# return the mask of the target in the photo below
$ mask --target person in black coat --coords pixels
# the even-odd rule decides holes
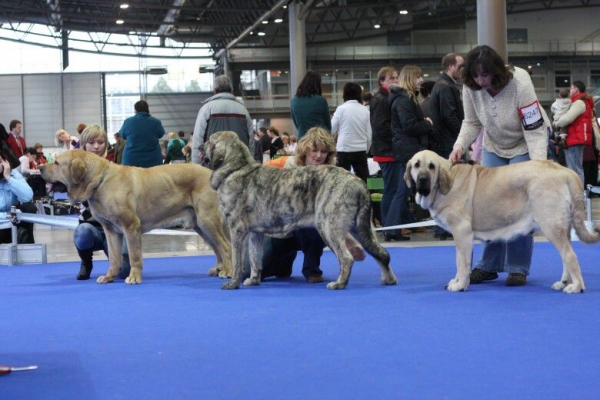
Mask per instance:
[[[372,132],[372,142],[371,151],[374,159],[380,166],[384,183],[383,195],[381,203],[381,222],[384,227],[393,226],[400,224],[401,217],[399,213],[400,209],[396,207],[390,212],[391,205],[399,183],[402,179],[400,163],[394,160],[392,146],[391,113],[389,101],[389,87],[398,83],[398,72],[393,66],[385,66],[378,71],[378,82],[379,88],[374,94],[370,102],[370,120]],[[401,241],[410,240],[410,237],[402,235],[400,230],[395,231],[387,230],[384,234],[384,241]]]
[[[444,158],[448,158],[453,149],[454,144],[459,133],[464,116],[464,111],[460,93],[457,83],[461,68],[464,62],[464,58],[456,53],[449,53],[442,58],[442,72],[439,78],[433,87],[430,98],[430,112],[433,123],[433,143],[432,150]],[[434,227],[434,237],[444,240],[448,237],[452,237],[451,233],[438,226]]]
[[[416,99],[418,91],[423,80],[421,68],[415,66],[407,65],[401,71],[398,86],[391,86],[388,100],[391,106],[391,116],[392,146],[394,158],[401,164],[401,177],[406,172],[406,163],[418,152],[428,147],[428,135],[432,128],[432,123],[430,119],[424,117],[421,108]],[[408,199],[410,191],[405,181],[401,179],[390,209],[400,207],[401,223],[410,223],[415,222],[415,218],[410,212],[408,206]]]
[[[461,125],[464,118],[464,111],[460,93],[457,84],[460,69],[464,61],[463,57],[455,53],[450,53],[442,58],[442,72],[431,93],[430,107],[431,117],[434,127],[434,145],[432,150],[444,158],[448,158],[453,149],[454,144],[460,131]]]

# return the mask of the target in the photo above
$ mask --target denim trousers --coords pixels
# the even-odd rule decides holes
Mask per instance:
[[[326,245],[317,230],[313,228],[305,228],[294,231],[291,237],[282,239],[265,236],[263,243],[262,270],[261,277],[264,278],[272,276],[284,275],[290,275],[292,271],[292,267],[298,251],[302,251],[304,255],[302,273],[305,278],[312,276],[322,276],[323,272],[320,268],[320,260]],[[251,268],[247,248],[244,258],[244,275],[249,277]]]
[[[569,146],[564,150],[566,163],[568,168],[574,171],[579,177],[585,188],[584,170],[583,167],[583,153],[586,145],[576,145],[574,146]]]
[[[77,250],[90,250],[95,251],[102,250],[108,255],[108,250],[105,234],[102,230],[89,223],[83,222],[77,226],[74,232],[74,243]]]
[[[401,169],[401,164],[397,162],[384,162],[379,163],[382,173],[384,184],[383,194],[381,204],[381,221],[384,226],[392,226],[400,223],[400,214],[394,215],[390,215],[390,220],[388,221],[389,210],[398,187],[399,182],[402,178],[400,173]]]
[[[403,178],[407,165],[399,163],[398,186],[390,205],[384,227],[385,226],[392,226],[394,225],[411,223],[415,222],[415,218],[410,211],[408,203],[408,199],[411,193],[411,190]],[[387,231],[393,234],[397,234],[401,232],[398,230],[396,231]]]
[[[533,234],[518,236],[507,242],[501,241],[496,241],[483,243],[483,255],[481,260],[477,263],[475,267],[488,272],[498,272],[519,273],[528,275],[531,264],[533,249]],[[504,158],[488,151],[484,147],[483,152],[482,165],[489,167],[496,167],[530,160],[528,153],[511,158]],[[510,196],[510,193],[505,194]]]

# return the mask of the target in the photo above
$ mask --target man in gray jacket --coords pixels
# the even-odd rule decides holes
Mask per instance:
[[[199,111],[194,129],[192,151],[192,162],[197,163],[201,163],[199,156],[199,146],[205,142],[213,133],[226,130],[236,132],[239,138],[249,147],[251,154],[254,154],[253,123],[246,108],[232,93],[233,91],[230,79],[225,75],[220,75],[215,78],[213,91],[214,95],[204,101],[202,106]]]

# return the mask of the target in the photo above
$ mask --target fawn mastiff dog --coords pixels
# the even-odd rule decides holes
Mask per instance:
[[[551,161],[531,161],[495,168],[487,168],[479,165],[459,164],[455,165],[433,152],[425,150],[418,153],[408,162],[404,178],[409,186],[416,184],[416,201],[421,207],[430,211],[431,215],[439,225],[453,233],[456,244],[457,275],[447,284],[448,291],[464,291],[468,288],[474,237],[485,241],[508,240],[517,235],[527,234],[539,229],[558,250],[562,259],[563,271],[561,279],[552,285],[552,289],[570,293],[579,293],[585,290],[578,260],[570,242],[570,233],[572,226],[581,240],[586,243],[594,243],[600,240],[600,226],[592,234],[585,226],[585,204],[583,187],[578,177],[574,172]]]
[[[346,237],[349,232],[377,261],[382,271],[381,283],[385,285],[397,284],[397,279],[389,265],[390,255],[378,242],[371,224],[371,202],[369,192],[364,182],[344,169],[333,166],[316,166],[282,169],[264,166],[255,162],[246,147],[234,132],[222,131],[214,134],[203,144],[204,160],[213,171],[210,181],[213,188],[217,191],[222,211],[229,226],[233,250],[233,278],[223,286],[224,290],[239,288],[243,270],[244,245],[248,245],[252,275],[244,281],[244,285],[258,285],[260,281],[264,235],[285,235],[299,228],[315,227],[337,257],[340,265],[340,273],[336,281],[328,284],[327,289],[344,289],[348,283],[354,259],[346,244]]]
[[[231,249],[218,205],[217,193],[211,188],[209,182],[211,171],[201,166],[192,164],[175,164],[144,168],[121,166],[96,155],[79,149],[61,153],[54,162],[40,167],[42,177],[49,182],[61,182],[66,185],[69,197],[76,201],[87,201],[93,215],[103,226],[109,247],[109,271],[97,279],[97,283],[108,283],[113,281],[121,266],[122,241],[124,236],[128,245],[131,267],[130,275],[124,280],[128,284],[138,284],[142,282],[142,265],[141,234],[155,228],[167,228],[177,226],[192,227],[211,247],[217,256],[217,265],[209,271],[209,275],[232,276]]]

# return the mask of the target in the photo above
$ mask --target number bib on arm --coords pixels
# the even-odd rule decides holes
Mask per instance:
[[[523,107],[519,108],[519,113],[521,120],[523,126],[525,130],[533,130],[538,128],[543,125],[543,118],[538,101],[537,100],[532,103]]]

